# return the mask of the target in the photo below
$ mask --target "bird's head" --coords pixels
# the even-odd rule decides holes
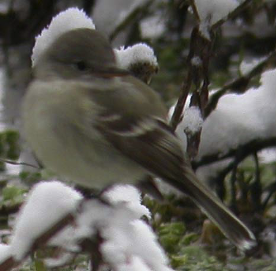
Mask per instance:
[[[51,77],[55,77],[65,79],[72,79],[76,80],[80,79],[84,80],[93,77],[91,75],[107,77],[112,74],[120,73],[120,70],[116,67],[116,63],[114,53],[107,39],[100,33],[98,31],[86,28],[79,28],[66,32],[54,41],[50,46],[40,57],[34,67],[34,76],[40,79],[45,79]]]

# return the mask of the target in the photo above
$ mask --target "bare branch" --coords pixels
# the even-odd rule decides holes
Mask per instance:
[[[13,161],[8,159],[0,158],[0,161],[6,163],[14,165],[19,165],[28,166],[33,168],[40,169],[39,167],[28,163],[23,162],[19,162]]]
[[[268,147],[272,147],[276,145],[276,137],[269,137],[271,138],[261,139],[256,139],[245,143],[233,149],[230,149],[224,156],[220,153],[216,153],[212,154],[202,157],[200,161],[194,161],[192,162],[194,170],[201,166],[207,165],[224,160],[225,159],[234,157],[239,156],[241,161],[249,155]]]
[[[208,71],[212,48],[213,40],[214,36],[211,35],[212,39],[210,40],[204,38],[199,30],[199,26],[196,26],[193,30],[191,34],[190,44],[190,48],[189,53],[187,59],[187,73],[181,87],[180,94],[171,119],[171,124],[174,130],[178,125],[182,119],[183,110],[189,93],[192,89],[193,92],[190,103],[190,106],[194,106],[198,107],[203,117],[205,107],[206,107],[208,100],[208,90],[209,82]],[[188,146],[187,151],[188,155],[192,158],[196,156],[198,152],[199,143],[200,143],[201,130],[197,132],[192,134],[187,134],[188,142]]]

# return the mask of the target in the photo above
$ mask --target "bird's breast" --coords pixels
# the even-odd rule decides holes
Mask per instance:
[[[67,104],[70,100],[75,98],[70,92],[64,93],[56,89],[45,89],[45,85],[41,86],[38,84],[30,87],[27,93],[24,101],[23,112],[24,131],[26,139],[37,156],[41,161],[45,167],[51,169],[59,176],[70,180],[86,187],[101,188],[116,182],[133,183],[142,178],[145,172],[140,166],[126,158],[109,144],[92,125],[86,129],[88,124],[87,115],[83,114],[78,106]],[[91,117],[91,125],[93,122],[93,111]],[[81,107],[87,111],[83,103]],[[65,97],[65,95],[72,95],[71,97]],[[74,100],[75,105],[79,103]]]

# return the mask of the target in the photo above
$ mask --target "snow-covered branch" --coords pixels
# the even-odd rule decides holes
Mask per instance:
[[[249,72],[235,79],[231,82],[222,87],[222,88],[214,93],[210,96],[209,101],[206,108],[205,109],[205,118],[207,118],[211,112],[215,109],[220,98],[227,93],[242,93],[248,89],[251,85],[249,84],[252,78],[258,75],[261,75],[264,71],[264,70],[273,68],[275,66],[276,58],[276,52],[273,52],[265,59],[252,68]]]
[[[52,267],[64,265],[77,253],[88,253],[93,256],[98,255],[101,260],[97,265],[107,265],[114,270],[166,271],[173,271],[168,266],[168,260],[159,244],[155,235],[150,227],[140,218],[144,217],[150,218],[150,211],[141,204],[141,199],[139,191],[131,186],[116,186],[105,192],[102,196],[105,203],[98,199],[83,199],[81,195],[73,189],[57,181],[51,182],[41,182],[32,189],[17,217],[10,245],[1,245],[0,250],[4,251],[0,256],[0,271],[7,271],[18,265],[39,248],[43,248],[47,246],[62,248],[63,254],[57,259],[47,258],[45,263]]]

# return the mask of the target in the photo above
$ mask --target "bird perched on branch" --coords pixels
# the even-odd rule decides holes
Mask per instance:
[[[167,111],[159,96],[148,86],[117,66],[113,51],[107,39],[95,30],[82,28],[65,32],[53,42],[37,60],[34,69],[34,78],[28,88],[23,107],[23,118],[25,137],[37,156],[44,165],[59,175],[87,188],[103,189],[112,184],[121,183],[135,184],[150,174],[158,177],[189,196],[207,215],[235,245],[242,249],[248,249],[256,243],[253,235],[242,222],[225,207],[196,177],[185,155],[182,150],[178,139],[166,121]]]

